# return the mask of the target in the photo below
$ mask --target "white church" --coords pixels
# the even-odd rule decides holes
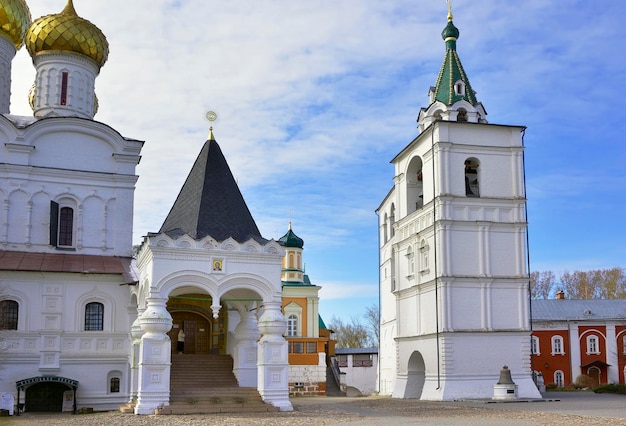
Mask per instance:
[[[289,381],[301,382],[305,379],[290,377],[286,321],[282,311],[283,242],[262,238],[212,133],[201,151],[175,203],[159,231],[146,236],[134,262],[131,237],[136,170],[143,142],[123,136],[106,124],[94,120],[98,105],[94,83],[109,54],[106,36],[92,23],[78,15],[71,0],[61,12],[32,20],[25,0],[1,0],[0,4],[0,327],[0,394],[12,394],[17,406],[28,411],[57,411],[62,398],[64,408],[72,411],[82,407],[108,411],[126,403],[135,414],[152,414],[171,405],[196,380],[202,388],[215,387],[216,379],[203,376],[206,369],[193,368],[193,360],[205,355],[223,356],[235,387],[252,389],[264,405],[283,412],[293,410],[289,398]],[[17,116],[10,114],[11,61],[23,43],[32,58],[37,76],[29,96],[34,116]],[[317,327],[317,286],[310,285],[313,293],[302,292],[306,308],[289,316],[294,331],[304,326],[318,332],[309,335],[315,361],[311,369],[325,371],[323,347]],[[178,353],[175,344],[179,330],[185,331],[184,354]]]
[[[531,351],[526,202],[524,179],[524,126],[490,124],[461,64],[456,48],[459,30],[454,26],[450,10],[447,25],[442,34],[447,49],[435,86],[430,89],[428,106],[420,111],[417,119],[419,135],[391,160],[394,170],[393,186],[378,208],[380,244],[380,289],[381,309],[379,393],[399,398],[419,398],[425,400],[452,400],[462,398],[492,398],[502,368],[507,365],[515,384],[517,397],[538,398],[540,394],[532,379],[530,360]]]

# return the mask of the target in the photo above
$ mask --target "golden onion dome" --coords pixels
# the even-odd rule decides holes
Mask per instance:
[[[109,46],[106,38],[99,28],[89,21],[78,16],[74,8],[72,0],[68,0],[67,5],[61,13],[48,15],[35,20],[26,33],[25,43],[28,51],[32,57],[41,52],[50,51],[68,51],[83,54],[89,57],[102,67],[108,58]]]
[[[0,0],[0,33],[8,37],[14,44],[17,50],[22,46],[25,34],[31,23],[31,14],[25,0]]]

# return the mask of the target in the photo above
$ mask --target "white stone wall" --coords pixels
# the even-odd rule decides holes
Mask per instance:
[[[354,366],[354,355],[350,354],[347,357],[347,367],[340,367],[341,373],[345,375],[345,383],[347,387],[347,396],[366,396],[376,392],[377,387],[376,382],[378,374],[378,354],[371,354],[372,358],[372,366],[368,367],[358,366]]]
[[[290,396],[321,396],[326,394],[326,365],[289,365],[289,392]]]
[[[122,256],[130,256],[132,252],[132,219],[134,199],[135,171],[142,142],[125,139],[108,126],[87,120],[71,119],[49,119],[36,122],[25,128],[16,128],[13,123],[4,117],[0,117],[0,134],[5,134],[9,139],[0,148],[0,168],[0,244],[4,250],[12,250],[56,253],[56,248],[49,245],[50,213],[50,200],[74,209],[74,247],[79,254]]]
[[[3,332],[2,371],[0,375],[0,393],[9,392],[17,395],[14,382],[35,376],[54,375],[80,381],[77,393],[78,407],[90,407],[103,410],[114,409],[128,400],[129,388],[130,317],[128,313],[129,291],[128,286],[120,286],[122,275],[98,275],[25,272],[5,272],[0,277],[3,299],[17,300],[19,304],[18,330]],[[104,322],[102,331],[84,331],[84,314],[86,303],[97,302],[104,304]],[[120,393],[109,393],[109,380],[113,375],[120,378]]]

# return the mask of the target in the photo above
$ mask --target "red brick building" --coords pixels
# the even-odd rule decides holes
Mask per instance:
[[[554,384],[558,387],[571,387],[579,376],[589,376],[592,387],[613,383],[625,384],[626,350],[626,300],[576,300],[554,299],[552,300],[532,300],[532,314],[533,328],[531,345],[532,367],[536,374],[541,374],[546,385]]]

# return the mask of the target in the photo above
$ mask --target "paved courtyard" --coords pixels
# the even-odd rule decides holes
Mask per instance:
[[[21,426],[32,425],[54,426],[59,425],[114,425],[118,426],[143,425],[297,425],[447,425],[491,426],[502,425],[522,426],[539,425],[626,425],[626,396],[606,394],[599,395],[589,392],[550,392],[543,401],[494,403],[487,401],[430,402],[412,400],[401,400],[384,397],[349,398],[316,397],[292,399],[295,411],[286,413],[249,413],[212,415],[167,416],[146,416],[124,415],[116,412],[98,413],[87,415],[55,414],[25,414],[19,417],[0,418],[0,424]]]

